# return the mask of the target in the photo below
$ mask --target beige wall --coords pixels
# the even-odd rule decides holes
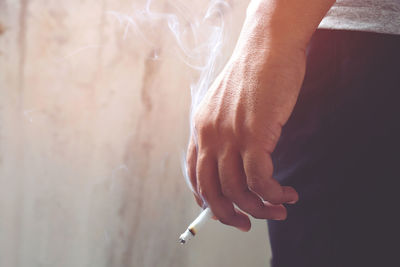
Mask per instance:
[[[181,152],[185,147],[188,134],[189,85],[197,75],[172,53],[164,50],[167,39],[164,31],[156,32],[156,43],[151,47],[132,33],[123,39],[124,29],[106,12],[131,10],[132,4],[141,8],[145,2],[134,0],[73,1],[45,0],[0,0],[0,267],[19,267],[48,266],[55,267],[104,266],[133,267],[152,266],[266,266],[270,255],[265,221],[255,222],[254,230],[246,234],[211,221],[193,242],[183,247],[176,242],[178,236],[199,211],[183,179],[180,164]],[[237,0],[231,1],[233,20],[230,43],[226,45],[225,55],[229,55],[243,19],[246,3]],[[178,1],[195,10],[200,1]],[[157,8],[168,9],[164,1],[155,1]]]

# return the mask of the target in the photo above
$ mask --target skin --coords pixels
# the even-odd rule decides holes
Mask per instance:
[[[279,139],[282,127],[287,121],[294,107],[304,78],[306,59],[305,51],[311,36],[326,13],[333,4],[334,0],[252,0],[248,7],[244,24],[238,42],[230,59],[209,89],[194,118],[196,139],[192,135],[188,150],[187,163],[196,201],[200,206],[209,205],[217,220],[246,232],[252,227],[248,215],[258,219],[284,220],[287,215],[286,208],[281,204],[287,203],[291,204],[297,202],[299,197],[294,188],[280,185],[272,176],[273,170],[271,155]]]

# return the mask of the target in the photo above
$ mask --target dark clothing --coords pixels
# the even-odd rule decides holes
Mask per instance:
[[[288,123],[284,126],[281,137],[273,154],[274,176],[281,184],[294,186],[299,193],[300,199],[296,205],[288,205],[288,217],[286,221],[269,221],[269,227],[273,258],[272,267],[292,266],[296,267],[353,266],[400,266],[400,249],[396,219],[400,213],[400,190],[398,186],[400,178],[400,36],[374,33],[333,30],[317,30],[308,47],[306,76],[296,105]]]

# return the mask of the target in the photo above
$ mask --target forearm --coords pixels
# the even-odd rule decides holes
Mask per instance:
[[[247,9],[246,17],[237,46],[237,50],[241,53],[245,50],[249,51],[256,50],[259,57],[261,53],[269,53],[271,49],[286,50],[300,49],[305,50],[310,39],[322,19],[336,0],[252,0]]]
[[[283,43],[288,43],[305,48],[313,33],[322,19],[333,4],[334,4],[335,0],[252,0],[248,8],[246,21],[254,21],[258,26],[259,30],[265,30],[269,37],[278,40]]]
[[[252,0],[248,8],[246,19],[232,57],[207,92],[195,115],[194,122],[196,133],[192,138],[188,152],[188,164],[189,174],[199,206],[204,200],[217,218],[222,222],[246,231],[251,226],[247,216],[235,208],[233,203],[242,210],[256,218],[273,219],[285,219],[287,210],[280,204],[297,202],[298,194],[293,188],[280,186],[278,182],[272,178],[273,170],[271,155],[280,135],[281,129],[289,117],[296,102],[304,77],[306,60],[305,49],[313,33],[321,20],[334,2],[333,0]]]
[[[252,98],[263,103],[263,107],[256,107],[273,123],[283,125],[289,117],[298,95],[304,75],[305,67],[305,51],[308,43],[313,33],[326,13],[335,1],[331,0],[252,0],[248,6],[246,18],[236,47],[228,65],[232,66],[239,83],[245,83],[247,88],[252,88]]]

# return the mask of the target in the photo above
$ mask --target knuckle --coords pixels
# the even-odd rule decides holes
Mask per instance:
[[[218,138],[218,136],[224,136],[224,138],[232,138],[232,131],[230,125],[230,123],[223,118],[211,116],[205,119],[200,119],[196,121],[195,122],[195,129],[199,142],[212,140],[214,140]]]
[[[255,136],[256,136],[256,126],[253,122],[247,121],[246,122],[236,123],[236,125],[240,125],[240,127],[235,127],[235,131],[237,134],[239,136],[251,138]]]
[[[199,166],[203,166],[204,165],[206,161],[208,156],[210,155],[207,154],[207,150],[206,152],[203,148],[201,151],[200,150],[197,156],[197,161],[199,165]]]
[[[213,194],[209,194],[211,193],[207,190],[206,190],[200,186],[198,186],[198,193],[200,198],[207,203],[212,203],[212,205],[213,205],[217,204],[218,206],[217,200],[218,202],[218,196],[217,196]]]
[[[247,184],[248,182],[248,188],[252,191],[258,193],[260,191],[260,187],[258,179],[253,179],[249,178]]]
[[[207,124],[204,123],[197,126],[197,131],[200,136],[202,136],[209,135],[212,131],[213,128],[211,124],[207,123]]]
[[[205,190],[201,187],[199,187],[198,190],[199,196],[201,196],[204,200],[208,201],[209,199],[209,195],[208,195],[206,190]]]
[[[253,178],[254,179],[258,178],[260,176],[260,172],[259,167],[253,159],[248,159],[246,163],[246,172],[248,176]]]
[[[258,201],[249,201],[249,207],[250,211],[255,212],[259,212],[263,210],[264,208],[264,203],[259,199],[256,200]]]
[[[273,204],[280,204],[281,202],[281,195],[279,191],[278,191],[274,188],[263,187],[259,187],[259,189],[257,193],[258,194],[265,200]]]
[[[206,121],[202,119],[196,119],[195,122],[195,129],[199,139],[204,138],[205,138],[211,135],[212,134],[215,127],[214,126],[210,121]]]
[[[262,215],[261,211],[257,206],[250,204],[247,203],[247,205],[245,209],[242,209],[253,217],[257,219],[263,219],[264,217]]]
[[[197,151],[195,150],[189,150],[187,154],[186,155],[185,161],[188,167],[191,168],[195,166],[196,165],[197,155]]]
[[[189,146],[187,153],[186,159],[187,161],[194,160],[196,158],[197,150],[195,146],[191,145],[192,146]]]
[[[234,153],[234,148],[228,143],[224,143],[221,147],[219,153],[219,165],[221,173],[222,171],[228,174],[230,174],[226,172],[229,172],[228,164],[231,157],[232,157],[232,153]]]
[[[228,198],[232,199],[233,198],[234,198],[236,194],[235,195],[235,190],[233,189],[231,185],[227,184],[225,184],[221,187],[222,193],[222,194]]]
[[[225,214],[221,214],[218,218],[221,223],[228,225],[232,225],[233,223],[232,221],[233,215],[228,213],[223,213]]]
[[[276,124],[269,123],[271,124],[265,124],[263,130],[263,135],[266,136],[267,139],[266,140],[274,144],[276,144],[277,143],[282,131],[282,126],[278,123],[274,123]]]
[[[259,219],[269,219],[270,217],[266,211],[264,207],[265,206],[257,205],[256,205],[251,212],[251,213],[249,212],[254,218]]]
[[[264,219],[266,218],[264,212],[264,206],[262,202],[258,200],[256,204],[255,201],[247,201],[245,204],[245,211],[257,219]]]
[[[186,158],[186,165],[187,165],[190,170],[193,166],[192,161],[193,163],[193,157],[190,155],[189,154]]]
[[[248,177],[247,181],[247,185],[249,190],[258,194],[262,191],[262,187],[261,183],[259,179],[255,179],[254,177]]]
[[[271,191],[271,190],[265,193],[265,195],[266,200],[267,200],[271,203],[275,204],[279,204],[281,201],[281,197],[279,193],[275,191]]]
[[[187,162],[187,169],[186,171],[187,175],[188,175],[193,178],[196,178],[196,164],[192,162]]]

